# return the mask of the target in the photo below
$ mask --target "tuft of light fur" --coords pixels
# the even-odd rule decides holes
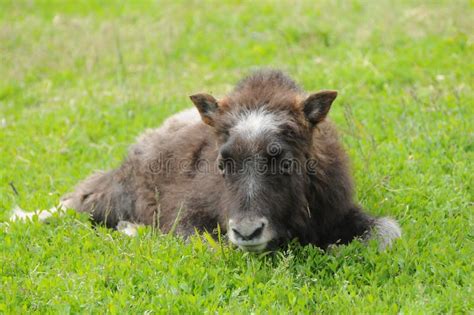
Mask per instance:
[[[264,136],[266,133],[278,131],[281,118],[273,113],[260,109],[257,110],[251,111],[240,115],[238,123],[232,128],[232,131],[248,139],[258,139]]]
[[[119,221],[116,228],[117,230],[118,231],[126,235],[131,236],[136,236],[138,233],[138,228],[144,225],[138,224],[137,224],[127,221]]]
[[[379,250],[383,251],[384,250],[391,247],[394,241],[402,236],[402,231],[397,221],[391,218],[387,217],[377,218],[373,228],[370,234],[370,239],[377,239],[378,243]]]

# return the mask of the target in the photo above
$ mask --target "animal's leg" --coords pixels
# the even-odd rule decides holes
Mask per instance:
[[[45,221],[55,213],[59,212],[60,212],[61,215],[65,212],[61,212],[59,211],[63,211],[68,208],[66,207],[61,203],[59,203],[59,205],[51,208],[47,210],[26,211],[17,206],[12,211],[12,213],[9,219],[11,221],[22,221],[31,220],[34,216],[38,216],[39,221]]]
[[[116,171],[111,171],[107,172],[100,172],[91,176],[79,184],[72,193],[65,195],[61,200],[67,208],[71,208],[79,212],[87,212],[91,214],[93,221],[100,224],[104,224],[108,227],[115,228],[120,220],[132,220],[135,204],[134,197],[126,187],[126,183],[118,179],[116,175]]]
[[[347,244],[355,238],[360,238],[365,242],[375,238],[378,241],[379,249],[383,250],[391,246],[394,240],[401,237],[401,229],[395,220],[387,217],[375,218],[365,213],[359,207],[355,206],[330,230],[327,240],[329,244],[334,243]]]

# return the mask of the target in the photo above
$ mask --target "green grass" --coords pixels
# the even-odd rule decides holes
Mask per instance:
[[[29,210],[54,206],[60,196],[93,171],[118,166],[135,137],[147,128],[156,127],[169,115],[191,105],[187,96],[195,92],[211,92],[219,97],[228,92],[237,80],[258,66],[273,66],[287,71],[308,90],[337,89],[340,95],[329,115],[339,128],[344,143],[351,157],[359,202],[374,215],[391,215],[400,221],[405,235],[389,252],[377,253],[375,243],[367,248],[357,242],[323,253],[312,247],[291,246],[290,250],[262,257],[211,243],[196,235],[189,243],[144,228],[138,238],[130,238],[103,228],[92,229],[86,217],[70,211],[65,217],[52,219],[50,223],[4,224],[0,227],[0,313],[125,313],[288,313],[473,313],[473,234],[474,36],[474,6],[472,1],[309,1],[305,2],[179,1],[0,1],[0,221],[5,221],[15,204]],[[18,189],[18,196],[13,191],[10,182]]]

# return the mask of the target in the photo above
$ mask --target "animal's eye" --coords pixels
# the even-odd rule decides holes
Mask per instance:
[[[224,161],[228,159],[231,158],[231,151],[228,145],[224,145],[221,149],[219,153],[220,153],[220,158],[223,162]]]
[[[219,158],[217,164],[219,171],[222,175],[230,174],[233,172],[234,168],[234,164],[232,159],[230,158],[224,159],[226,158],[220,157]]]
[[[290,173],[290,172],[292,168],[292,161],[288,159],[285,159],[281,161],[280,166],[281,171],[286,174]]]
[[[221,173],[224,174],[225,172],[225,161],[223,159],[219,159],[218,163],[218,167]]]

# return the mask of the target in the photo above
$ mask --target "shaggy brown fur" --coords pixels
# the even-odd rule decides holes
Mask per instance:
[[[290,78],[278,71],[264,70],[255,73],[241,81],[229,95],[220,101],[205,93],[191,96],[203,120],[170,118],[161,128],[145,132],[131,148],[127,158],[118,169],[93,175],[78,185],[74,192],[63,197],[64,204],[81,212],[89,212],[95,222],[102,223],[115,228],[120,220],[150,225],[155,224],[164,232],[168,232],[177,219],[176,233],[187,237],[196,230],[214,231],[218,224],[225,233],[229,230],[229,218],[241,225],[230,230],[235,238],[246,240],[260,237],[263,228],[269,231],[267,248],[274,248],[296,237],[303,244],[311,243],[323,248],[335,243],[346,243],[357,237],[370,233],[379,221],[363,212],[353,201],[353,187],[347,164],[347,157],[339,142],[334,126],[325,118],[337,93],[329,90],[307,96]],[[274,119],[266,126],[258,126],[256,139],[238,124],[255,112],[259,119]],[[257,175],[256,168],[270,162],[278,166],[271,173],[268,169]],[[260,220],[247,237],[240,232],[246,229],[243,222],[253,223]],[[392,228],[394,235],[389,242],[400,234]],[[279,152],[269,152],[273,144]],[[256,161],[255,157],[266,157]]]

